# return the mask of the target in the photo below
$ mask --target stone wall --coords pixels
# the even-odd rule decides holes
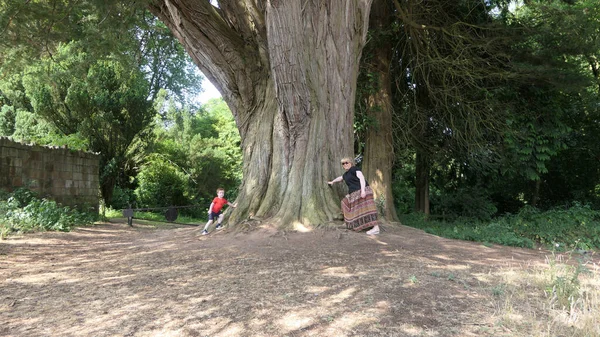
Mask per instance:
[[[99,205],[99,155],[87,152],[75,151],[65,148],[56,148],[22,144],[0,137],[0,188],[11,191],[19,187],[26,187],[35,192],[40,196],[54,200],[64,205],[82,207],[93,207],[97,212]]]

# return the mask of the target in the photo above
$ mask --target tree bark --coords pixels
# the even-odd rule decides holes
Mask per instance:
[[[388,43],[383,42],[379,39],[375,39],[365,47],[371,50],[373,56],[367,66],[370,73],[377,78],[378,89],[368,97],[368,107],[367,114],[378,123],[367,129],[365,139],[364,162],[362,169],[373,190],[375,199],[383,204],[385,218],[389,221],[398,221],[392,191],[392,170],[394,155],[392,128],[392,101],[390,67],[392,56],[392,46]],[[392,21],[391,3],[384,0],[374,0],[369,20],[371,29],[377,34],[389,29]]]
[[[339,158],[352,155],[352,129],[354,100],[359,61],[366,34],[371,0],[289,1],[274,0],[266,1],[250,0],[220,1],[217,9],[207,0],[160,0],[150,5],[150,10],[162,20],[182,43],[200,69],[221,93],[233,113],[242,141],[243,161],[243,180],[237,200],[238,206],[231,214],[230,223],[236,224],[248,219],[267,219],[276,226],[300,229],[321,224],[339,217],[341,190],[328,189],[326,181],[342,174]]]

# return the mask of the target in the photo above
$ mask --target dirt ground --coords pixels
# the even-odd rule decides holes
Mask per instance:
[[[481,244],[440,238],[402,225],[388,225],[381,235],[373,237],[340,229],[322,230],[306,233],[287,233],[258,228],[246,233],[233,232],[227,229],[201,237],[197,227],[177,225],[155,227],[138,223],[132,229],[123,223],[107,223],[77,229],[69,233],[37,233],[0,241],[0,336],[513,336],[497,324],[499,311],[492,289],[498,285],[497,271],[504,268],[528,268],[544,261],[549,252],[496,246],[488,247]]]

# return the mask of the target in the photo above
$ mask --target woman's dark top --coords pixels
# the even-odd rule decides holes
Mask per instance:
[[[348,194],[351,194],[353,192],[361,189],[360,183],[360,179],[357,177],[356,172],[359,171],[356,166],[352,166],[351,168],[346,171],[343,175],[343,178],[348,187],[349,190]],[[365,186],[369,186],[367,182],[365,181]]]

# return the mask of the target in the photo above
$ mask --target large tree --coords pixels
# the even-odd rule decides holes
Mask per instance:
[[[238,223],[246,219],[267,218],[277,225],[298,228],[322,224],[340,216],[339,197],[343,190],[332,191],[327,187],[326,181],[341,174],[339,159],[353,154],[352,129],[354,101],[359,62],[367,30],[371,0],[286,1],[270,0],[211,1],[207,0],[163,0],[151,2],[149,9],[170,28],[202,71],[220,91],[234,115],[242,141],[244,179],[239,191],[238,206],[230,218],[231,223]]]
[[[389,37],[392,32],[393,16],[393,4],[387,0],[374,0],[370,16],[370,38],[363,55],[361,75],[363,85],[359,93],[357,102],[358,112],[362,112],[366,117],[364,160],[362,170],[365,174],[373,191],[378,204],[382,206],[385,218],[390,221],[398,221],[392,191],[392,168],[394,156],[392,118],[393,111],[392,100],[392,87],[391,64],[393,57],[393,47]]]

